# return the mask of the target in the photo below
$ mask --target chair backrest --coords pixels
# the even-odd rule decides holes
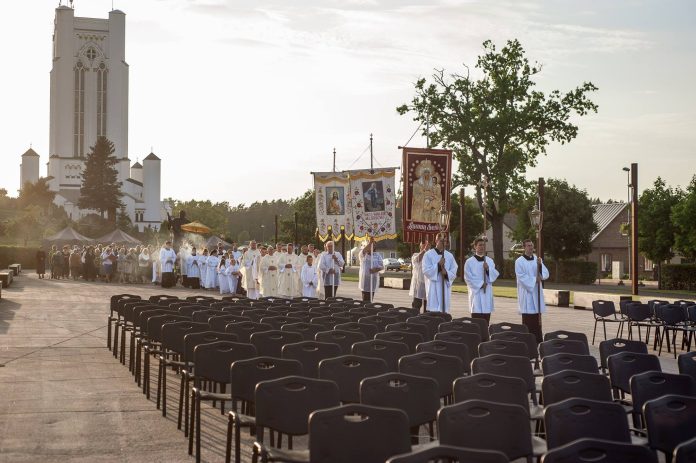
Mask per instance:
[[[376,325],[368,324],[363,324],[355,322],[350,322],[348,323],[342,323],[335,326],[334,329],[344,331],[357,331],[363,333],[367,339],[372,339],[378,331],[378,327]]]
[[[178,315],[178,312],[173,312],[167,309],[154,309],[153,306],[139,306],[134,309],[134,320],[136,325],[141,333],[147,333],[147,325],[150,318],[161,315]]]
[[[429,337],[429,329],[426,325],[417,323],[409,322],[398,322],[396,323],[388,324],[385,329],[386,332],[392,331],[407,332],[412,332],[420,334],[424,341]]]
[[[415,353],[417,345],[423,342],[423,338],[421,334],[413,332],[389,331],[387,332],[383,332],[377,333],[374,337],[374,339],[377,339],[403,343],[407,345],[411,353]]]
[[[418,309],[411,308],[405,307],[396,307],[388,310],[389,312],[394,313],[399,315],[401,321],[405,321],[409,318],[413,316],[417,316],[419,313]]]
[[[314,378],[318,378],[318,366],[320,361],[326,359],[334,357],[338,357],[341,353],[340,347],[336,344],[305,340],[301,342],[284,345],[282,349],[282,358],[294,359],[300,361],[303,366],[303,376]]]
[[[360,403],[360,384],[363,379],[368,377],[380,375],[387,372],[387,365],[384,360],[376,358],[364,357],[353,355],[343,355],[343,356],[321,360],[318,368],[319,374],[319,378],[333,381],[338,385],[339,389],[341,402],[346,403]]]
[[[611,381],[611,385],[626,393],[630,393],[630,379],[633,375],[649,371],[662,371],[660,362],[657,356],[649,354],[642,354],[630,352],[621,352],[608,357],[608,368]]]
[[[680,354],[678,358],[678,365],[679,373],[691,376],[696,381],[696,352],[692,351],[687,353]]]
[[[665,395],[659,398],[646,402],[643,408],[643,415],[647,428],[649,444],[651,448],[660,450],[668,454],[672,453],[676,446],[691,439],[696,437],[696,397],[691,397],[676,395]]]
[[[696,323],[696,305],[691,305],[686,307],[687,319],[688,321],[692,323]]]
[[[596,358],[591,355],[582,355],[574,354],[561,353],[543,357],[541,366],[544,376],[552,374],[565,370],[583,371],[589,373],[598,373],[599,369]]]
[[[493,334],[501,332],[510,331],[515,331],[523,333],[527,333],[530,331],[526,325],[507,322],[503,322],[501,323],[495,323],[489,325],[489,334]]]
[[[455,331],[479,334],[477,335],[481,336],[481,327],[474,323],[455,320],[453,321],[445,322],[438,324],[438,331],[439,333],[451,331]]]
[[[418,426],[435,420],[440,406],[440,391],[436,380],[426,377],[410,375],[394,372],[388,373],[363,379],[360,384],[360,402],[369,405],[399,409],[405,412],[409,418],[410,427]]]
[[[673,453],[673,463],[693,463],[696,459],[696,437],[681,444],[676,447]]]
[[[371,340],[354,343],[352,347],[352,354],[362,356],[378,358],[385,360],[390,371],[398,371],[398,362],[401,357],[409,354],[409,350],[406,344],[389,341],[379,340]]]
[[[269,428],[291,436],[308,434],[308,419],[311,413],[316,410],[339,406],[340,402],[338,386],[334,382],[330,381],[309,378],[302,376],[287,376],[282,378],[261,382],[256,385],[255,396],[255,404],[257,431],[257,440],[262,441],[264,428]]]
[[[626,316],[632,321],[637,322],[649,320],[651,317],[651,308],[647,304],[643,304],[639,302],[633,302],[625,305]]]
[[[298,376],[302,374],[302,367],[301,363],[295,360],[272,357],[261,356],[233,362],[230,368],[230,380],[232,395],[235,400],[241,400],[252,403],[255,399],[255,393],[256,385],[261,382],[291,376]]]
[[[228,323],[225,327],[225,332],[236,334],[241,342],[249,342],[252,333],[264,331],[269,331],[273,329],[271,325],[254,322],[245,321],[241,322]]]
[[[207,307],[197,304],[192,304],[191,302],[187,302],[182,305],[179,305],[177,309],[178,313],[182,315],[191,317],[196,312],[207,309]],[[171,307],[176,304],[170,304]]]
[[[466,317],[460,317],[452,320],[455,321],[460,321],[466,323],[470,323],[478,325],[479,327],[482,341],[489,341],[489,323],[486,319],[482,318]]]
[[[252,308],[247,310],[242,311],[242,315],[251,319],[256,322],[260,322],[261,319],[272,315],[272,314],[268,312],[265,308]]]
[[[393,304],[385,303],[379,303],[373,302],[371,303],[366,303],[363,305],[365,308],[372,309],[387,310],[395,307],[394,306]]]
[[[189,296],[185,298],[188,301],[192,301],[196,302],[201,301],[216,301],[216,299],[212,296],[206,296],[198,295],[196,296]]]
[[[350,317],[337,317],[333,315],[326,315],[322,316],[316,316],[310,319],[310,323],[323,326],[325,330],[332,330],[337,325],[343,323],[347,323],[351,321]]]
[[[434,340],[439,341],[452,342],[464,344],[466,345],[469,353],[473,359],[479,356],[478,351],[478,346],[482,340],[481,336],[475,333],[471,333],[456,331],[448,331],[446,332],[437,333]]]
[[[312,413],[309,420],[309,443],[310,463],[330,462],[335,463],[382,463],[393,455],[410,451],[411,447],[409,434],[408,419],[405,413],[400,410],[374,407],[360,404],[352,404]]]
[[[181,322],[169,323],[162,326],[161,337],[162,347],[167,350],[180,354],[183,354],[185,349],[184,338],[187,334],[209,331],[210,329],[207,323],[197,323],[189,321],[179,321]]]
[[[219,310],[205,309],[204,310],[194,311],[191,317],[193,321],[200,322],[208,322],[209,319],[216,316],[223,316],[228,314]]]
[[[543,377],[542,382],[542,397],[546,406],[571,398],[582,398],[592,400],[610,402],[613,400],[610,382],[606,376],[598,373],[590,373],[579,371],[566,370]]]
[[[542,359],[547,356],[562,353],[568,353],[580,355],[590,355],[588,344],[581,341],[558,339],[545,341],[540,343],[538,347],[539,354]]]
[[[477,358],[472,361],[472,373],[476,374],[481,373],[489,373],[504,376],[510,376],[522,379],[527,385],[527,392],[533,394],[535,390],[535,381],[532,366],[529,360],[526,356],[512,356],[496,354],[493,354]]]
[[[466,377],[458,378],[454,383],[453,389],[455,402],[461,402],[474,399],[502,403],[519,405],[528,410],[529,410],[528,389],[526,382],[520,378],[486,373],[479,373],[474,375]]]
[[[439,442],[446,445],[453,445],[480,449],[501,451],[511,460],[523,457],[531,457],[533,452],[528,410],[521,406],[473,399],[440,408],[438,415]]]
[[[648,401],[654,399],[666,394],[696,397],[696,381],[688,375],[664,373],[657,371],[648,371],[634,375],[630,379],[630,385],[631,395],[634,413],[641,414],[642,406]]]
[[[452,395],[452,391],[454,380],[465,375],[464,364],[461,359],[455,356],[439,354],[430,352],[420,352],[418,353],[404,356],[400,358],[398,364],[399,372],[416,376],[423,376],[435,379],[438,383],[441,397],[446,397]]]
[[[680,305],[668,304],[663,304],[655,306],[655,315],[657,319],[665,325],[675,325],[683,322],[687,320],[687,316],[686,309]]]
[[[250,336],[249,342],[256,347],[259,355],[263,356],[280,358],[282,355],[282,347],[287,344],[302,342],[304,340],[301,334],[289,331],[275,330],[254,332]]]
[[[193,359],[195,366],[195,373],[197,377],[204,378],[214,381],[225,383],[229,382],[229,370],[230,366],[234,361],[252,358],[257,356],[256,348],[251,344],[226,341],[218,341],[206,344],[200,344],[195,347],[193,351]]]
[[[422,315],[432,317],[439,318],[441,322],[447,322],[452,321],[452,315],[448,313],[444,312],[434,311],[427,311]]]
[[[133,302],[137,300],[142,300],[141,296],[130,294],[124,293],[122,294],[117,294],[110,297],[110,309],[115,310],[118,304],[121,300],[125,302]]]
[[[579,398],[571,398],[560,402],[548,405],[544,411],[544,421],[548,448],[552,449],[582,438],[595,438],[627,443],[631,443],[631,438],[626,413],[621,404],[604,401],[598,401]]]
[[[274,330],[280,330],[283,325],[293,323],[303,322],[304,321],[300,318],[282,315],[272,315],[272,313],[267,313],[267,316],[260,319],[260,323],[268,324],[268,325],[272,326]]]
[[[470,373],[472,357],[466,344],[462,343],[444,341],[440,340],[431,341],[419,343],[416,347],[416,352],[429,352],[446,355],[455,356],[461,360],[466,373]]]
[[[650,310],[654,313],[655,310],[657,306],[661,305],[665,305],[669,304],[669,300],[662,300],[657,299],[653,300],[648,300],[647,304]]]
[[[611,463],[620,462],[643,463],[658,463],[657,457],[651,450],[644,446],[596,439],[581,439],[549,451],[542,459],[542,463]]]
[[[587,336],[583,333],[579,332],[575,332],[563,330],[558,330],[554,331],[545,333],[544,337],[544,341],[557,340],[567,340],[583,342],[583,343],[588,344]]]
[[[225,328],[228,324],[241,322],[252,321],[250,318],[239,315],[223,315],[219,316],[210,317],[207,322],[211,330],[216,331],[224,332]]]
[[[158,315],[148,318],[147,323],[147,338],[156,342],[161,342],[161,332],[163,325],[183,321],[192,321],[188,317],[177,315],[173,313]]]
[[[408,318],[407,323],[420,324],[424,325],[428,328],[427,337],[423,339],[426,341],[433,340],[435,335],[438,331],[438,327],[443,321],[441,318],[424,315],[419,315],[417,316]]]
[[[535,335],[531,333],[522,333],[511,331],[496,333],[490,336],[491,340],[496,341],[508,341],[524,343],[527,347],[528,355],[530,359],[536,359],[538,355],[537,348],[538,344]]]
[[[600,342],[599,346],[600,360],[601,367],[606,370],[608,366],[607,360],[610,355],[622,352],[632,352],[636,353],[647,354],[648,352],[647,344],[641,341],[628,340],[619,338],[611,339]]]
[[[496,354],[518,356],[523,356],[529,359],[530,355],[526,343],[514,341],[492,340],[490,341],[479,343],[479,356],[484,356],[492,354]]]
[[[391,324],[395,322],[395,319],[382,317],[378,315],[372,315],[368,316],[362,317],[358,320],[358,323],[375,325],[378,328],[378,332],[383,332],[388,324]]]
[[[281,326],[281,330],[286,331],[290,331],[298,333],[302,335],[305,341],[314,341],[316,333],[321,331],[325,331],[325,327],[320,324],[315,324],[303,322],[297,322],[295,323],[289,323]]]
[[[592,303],[592,308],[594,316],[599,318],[614,317],[616,312],[614,302],[606,300],[593,300]]]
[[[439,462],[452,463],[461,462],[484,463],[505,463],[509,462],[507,456],[501,452],[495,451],[474,449],[443,445],[440,445],[432,447],[428,447],[421,450],[414,450],[410,453],[395,456],[387,460],[386,463],[422,463]]]
[[[206,344],[221,341],[238,342],[238,338],[235,334],[229,333],[224,333],[209,331],[205,331],[205,332],[191,333],[184,336],[184,361],[188,362],[192,362],[195,356],[193,356],[195,347],[200,344]]]
[[[357,342],[365,341],[367,339],[364,333],[360,331],[350,331],[333,329],[335,330],[324,331],[320,332],[315,335],[315,340],[321,342],[333,343],[339,345],[342,354],[350,354],[352,350],[352,345]]]

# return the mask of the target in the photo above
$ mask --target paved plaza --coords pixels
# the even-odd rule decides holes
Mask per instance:
[[[176,425],[176,401],[179,383],[172,372],[168,381],[169,413],[165,419],[156,407],[154,393],[148,401],[134,381],[126,366],[121,365],[106,348],[106,321],[110,296],[119,293],[139,294],[144,297],[166,293],[183,297],[196,294],[214,294],[206,291],[192,291],[180,288],[163,290],[151,285],[123,285],[64,280],[41,280],[25,272],[7,289],[3,290],[0,308],[0,462],[68,461],[73,462],[186,462],[195,461],[187,453],[187,441]],[[223,461],[227,417],[204,405],[202,428],[203,461]],[[544,331],[561,329],[584,332],[591,339],[593,323],[592,311],[551,307],[544,319]],[[519,321],[515,299],[498,298],[492,322]],[[407,291],[380,288],[376,300],[402,306],[411,306]],[[466,315],[466,294],[453,294],[454,317]],[[357,283],[345,282],[338,294],[358,298]],[[661,359],[665,371],[676,372],[676,364],[671,354],[663,352]],[[248,439],[243,445],[244,461],[250,461],[248,433],[242,433]],[[156,366],[152,372],[152,379],[156,384]]]

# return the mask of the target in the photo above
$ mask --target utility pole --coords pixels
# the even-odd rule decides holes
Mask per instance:
[[[466,258],[466,254],[467,246],[465,240],[465,191],[462,186],[459,193],[460,218],[459,231],[460,263],[461,277],[463,281],[464,278],[464,269]]]
[[[631,177],[632,193],[631,210],[632,214],[631,227],[631,242],[632,250],[631,269],[632,291],[632,295],[639,295],[638,284],[638,163],[631,163]]]

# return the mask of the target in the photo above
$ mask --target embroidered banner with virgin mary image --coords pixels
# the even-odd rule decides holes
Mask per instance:
[[[355,240],[363,240],[373,236],[377,241],[396,238],[395,210],[396,206],[395,177],[395,170],[391,167],[382,169],[349,171],[351,195]]]

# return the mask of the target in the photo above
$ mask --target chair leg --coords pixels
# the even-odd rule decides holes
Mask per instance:
[[[120,363],[124,365],[125,365],[125,358],[126,336],[126,328],[125,321],[122,327],[121,335],[120,354]]]
[[[119,334],[118,336],[119,330],[119,324],[118,320],[117,320],[114,325],[113,343],[112,352],[114,358],[118,358],[118,352]]]
[[[129,348],[129,370],[132,374],[134,372],[135,362],[134,363],[135,349],[135,330],[134,328],[131,334]]]
[[[195,396],[195,388],[191,394],[190,400],[191,406],[190,423],[189,428],[191,431],[188,436],[189,438],[189,446],[188,451],[189,455],[193,455],[193,434],[194,434],[193,430],[195,423],[194,424],[195,414],[195,406],[196,404],[194,396]]]
[[[167,382],[166,378],[167,376],[167,372],[166,363],[165,363],[162,369],[162,416],[166,418],[166,410],[167,390]]]
[[[602,322],[603,323],[604,339],[605,340],[607,339],[606,322],[604,319]]]
[[[112,334],[111,332],[112,328],[113,318],[111,314],[110,316],[107,317],[107,324],[108,328],[107,333],[107,348],[111,350],[111,346]]]
[[[182,429],[183,401],[184,403],[184,389],[185,375],[182,371],[179,397],[178,415],[177,420],[177,429],[180,430]]]
[[[190,378],[187,377],[184,387],[184,395],[185,399],[184,410],[184,425],[185,427],[184,432],[185,436],[188,436],[191,429],[189,425],[190,401],[191,396],[189,393]]]
[[[595,317],[594,327],[593,332],[592,344],[593,346],[595,342],[595,338],[596,330],[598,321]]]
[[[225,401],[223,399],[220,403],[220,407],[221,415],[225,415],[224,414]],[[226,384],[222,383],[220,385],[220,392],[223,394],[225,394],[226,390]]]
[[[240,449],[241,443],[241,431],[239,423],[235,423],[235,463],[241,463],[241,447]]]
[[[226,440],[225,463],[230,463],[231,459],[231,444],[233,428],[233,419],[231,415],[228,415],[228,419]]]
[[[201,407],[201,403],[199,398],[197,395],[196,399],[198,403],[195,405],[196,411],[195,417],[196,419],[195,425],[196,441],[196,448],[195,453],[196,459],[196,463],[200,463],[201,457],[200,453],[201,447],[201,415],[200,411]]]

